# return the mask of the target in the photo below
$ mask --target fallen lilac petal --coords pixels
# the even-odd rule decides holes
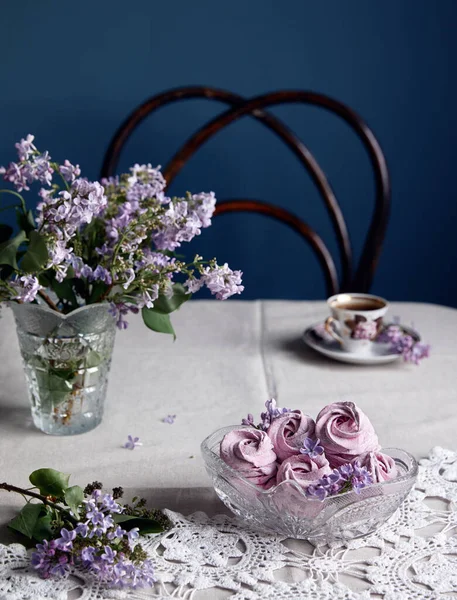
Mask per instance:
[[[128,441],[122,446],[127,449],[133,450],[138,446],[142,446],[143,444],[139,440],[141,439],[138,437],[134,437],[131,435],[128,436]]]
[[[176,415],[168,415],[168,416],[163,418],[162,421],[162,422],[170,424],[173,424],[176,418]]]

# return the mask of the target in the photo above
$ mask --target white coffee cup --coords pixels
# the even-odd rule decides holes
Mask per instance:
[[[325,325],[325,329],[333,338],[339,342],[344,350],[354,353],[366,353],[371,351],[371,344],[381,330],[383,318],[388,311],[388,302],[383,298],[374,295],[359,293],[342,293],[330,297],[327,301],[332,316],[327,318]]]

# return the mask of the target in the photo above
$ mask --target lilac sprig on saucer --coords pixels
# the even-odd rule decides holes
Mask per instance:
[[[390,348],[392,352],[403,356],[404,360],[418,365],[420,360],[430,357],[430,345],[422,343],[416,340],[402,328],[399,324],[395,323],[387,326],[380,332],[376,339],[376,343],[381,343],[390,344]]]

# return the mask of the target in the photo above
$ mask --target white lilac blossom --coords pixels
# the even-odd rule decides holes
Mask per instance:
[[[38,280],[35,276],[29,275],[24,275],[15,280],[12,284],[17,293],[17,295],[13,297],[15,299],[25,303],[29,303],[34,301],[39,291],[43,289]]]
[[[123,447],[127,449],[134,450],[135,448],[143,445],[139,437],[133,437],[132,435],[128,435],[128,441],[124,443]]]
[[[123,507],[115,501],[113,496],[108,494],[102,495],[99,489],[95,489],[89,500],[84,500],[83,519],[73,530],[60,529],[60,538],[38,544],[31,558],[32,567],[36,569],[40,576],[46,579],[69,575],[73,566],[81,567],[94,576],[101,584],[109,587],[132,588],[151,587],[156,581],[153,566],[138,541],[139,535],[137,528],[127,531],[114,522],[114,516],[123,512]]]

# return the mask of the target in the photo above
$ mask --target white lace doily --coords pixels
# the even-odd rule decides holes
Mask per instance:
[[[372,600],[432,600],[457,598],[457,454],[436,446],[427,459],[422,459],[416,486],[401,507],[381,529],[367,538],[323,548],[315,548],[305,541],[287,540],[280,536],[264,535],[245,529],[236,519],[222,515],[210,518],[201,512],[186,518],[177,513],[167,512],[175,526],[166,533],[148,537],[144,545],[154,563],[159,583],[151,590],[120,591],[103,589],[85,573],[75,571],[68,579],[43,581],[29,568],[29,554],[20,544],[0,545],[0,600],[98,600],[127,598],[133,600],[180,598],[188,600],[228,598],[232,600]]]

